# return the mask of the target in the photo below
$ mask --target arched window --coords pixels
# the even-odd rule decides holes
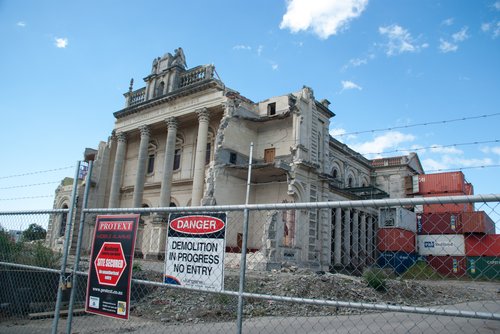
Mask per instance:
[[[208,137],[207,142],[206,153],[205,164],[209,164],[212,159],[212,155],[213,151],[212,149],[214,141],[214,137],[215,137],[213,132],[212,129],[209,129]]]
[[[174,153],[174,157],[173,170],[175,171],[180,169],[181,165],[181,161],[182,149],[184,141],[183,137],[179,135],[178,135],[176,139],[176,145]]]
[[[155,92],[155,97],[158,97],[163,95],[165,84],[162,80],[158,85]]]
[[[332,177],[335,179],[339,178],[338,177],[338,170],[334,168],[332,173]]]
[[[362,186],[364,187],[368,187],[370,185],[369,178],[366,176],[365,176],[361,179],[363,180],[362,182]]]
[[[59,229],[59,237],[61,237],[65,235],[66,228],[68,216],[67,212],[64,212],[61,217],[61,219]],[[65,203],[62,207],[62,209],[68,209],[68,207]]]
[[[148,153],[147,170],[147,174],[150,175],[154,173],[155,161],[157,150],[157,144],[154,142],[150,142],[148,146]]]
[[[352,176],[349,176],[348,181],[347,187],[349,188],[353,187],[353,185],[354,181]]]

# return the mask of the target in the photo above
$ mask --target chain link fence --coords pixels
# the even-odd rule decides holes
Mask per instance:
[[[408,333],[436,332],[443,333],[492,333],[500,331],[500,195],[338,202],[180,208],[84,209],[74,212],[68,209],[33,212],[0,212],[1,237],[0,242],[0,333],[91,333],[95,332],[180,333],[239,333],[328,333],[385,332]],[[141,214],[134,248],[129,321],[94,315],[85,312],[89,268],[95,264],[91,256],[97,217],[131,213]],[[169,215],[195,214],[208,216],[221,212],[227,213],[224,250],[207,240],[201,242],[196,238],[173,242],[174,238],[168,234]],[[48,227],[47,237],[40,241],[28,241],[23,234],[32,224]],[[191,280],[189,284],[168,284],[170,275]],[[176,270],[165,273],[166,264],[170,261],[176,262]],[[220,264],[223,269],[219,273],[214,266]],[[220,284],[222,289],[206,287]]]

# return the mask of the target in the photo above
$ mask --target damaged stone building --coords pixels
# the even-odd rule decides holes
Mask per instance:
[[[329,135],[329,129],[334,115],[327,100],[316,100],[312,88],[304,87],[295,92],[255,103],[227,86],[218,79],[213,65],[203,65],[188,69],[183,51],[179,47],[173,55],[169,53],[154,59],[150,74],[144,78],[145,87],[134,89],[132,80],[125,98],[125,107],[114,113],[115,123],[112,135],[95,150],[87,149],[85,155],[94,161],[88,208],[113,208],[224,205],[245,203],[250,142],[253,144],[250,203],[317,202],[405,196],[405,176],[423,173],[417,154],[370,161]],[[248,247],[268,269],[284,262],[326,270],[347,265],[362,266],[373,262],[377,211],[369,208],[356,210],[341,209],[327,210],[299,210],[254,212],[250,215]],[[135,252],[145,259],[160,259],[165,252],[166,222],[162,215],[142,215]],[[226,238],[227,254],[240,251],[242,238],[242,214],[229,212]],[[61,248],[67,217],[57,217],[50,220],[47,241],[52,248]],[[72,185],[61,184],[56,191],[54,208],[68,208]],[[84,227],[83,252],[90,250],[94,220],[88,219]],[[71,247],[75,248],[78,218],[72,232]]]

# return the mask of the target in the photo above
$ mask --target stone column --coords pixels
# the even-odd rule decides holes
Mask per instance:
[[[359,263],[359,212],[358,210],[354,210],[352,224],[352,260],[351,262],[355,268],[356,269],[358,269]]]
[[[204,108],[197,111],[199,122],[195,159],[193,181],[192,195],[191,206],[199,206],[203,195],[204,182],[205,174],[205,165],[207,144],[208,136],[209,114],[207,109]]]
[[[342,220],[341,222],[342,209],[340,208],[336,208],[335,215],[335,220],[334,241],[334,265],[337,266],[342,266],[342,233]]]
[[[175,155],[175,148],[177,132],[177,120],[173,117],[166,119],[165,121],[167,124],[168,130],[166,142],[163,177],[161,187],[160,200],[159,207],[170,207],[170,201],[172,184],[173,166]]]
[[[372,264],[374,259],[373,255],[375,247],[376,241],[375,237],[374,239],[373,218],[370,216],[368,216],[367,223],[367,252],[367,259],[368,265]]]
[[[344,266],[347,266],[351,264],[351,244],[350,239],[351,235],[350,218],[350,211],[351,210],[347,209],[344,212],[345,216],[344,217],[344,231],[343,229],[344,235],[344,255],[343,262]]]
[[[140,141],[138,157],[136,178],[133,195],[133,207],[137,208],[141,207],[143,196],[145,179],[147,159],[148,155],[148,147],[150,136],[150,130],[149,126],[145,125],[139,128],[141,137]]]
[[[126,134],[122,132],[117,134],[117,147],[116,151],[110,190],[110,194],[108,206],[110,208],[114,208],[118,207],[123,169],[125,159],[126,147]]]
[[[366,214],[362,212],[361,216],[360,227],[360,264],[364,267],[367,263],[367,251],[366,253],[367,246],[366,242],[367,238],[366,233],[367,233],[366,218]]]

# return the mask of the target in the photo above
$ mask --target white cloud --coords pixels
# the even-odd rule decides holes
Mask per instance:
[[[492,22],[488,22],[484,23],[481,24],[481,30],[486,33],[490,32],[491,31],[492,38],[494,38],[494,39],[500,36],[500,21],[494,22],[493,20]]]
[[[428,172],[429,171],[435,171],[448,169],[449,167],[448,165],[434,159],[429,158],[421,160],[423,168]]]
[[[493,164],[493,163],[492,159],[488,158],[478,159],[471,159],[452,157],[444,155],[442,159],[442,162],[454,168],[473,167],[481,166],[485,166]]]
[[[245,45],[240,44],[238,45],[233,46],[233,50],[250,50],[253,48],[249,47],[251,46]]]
[[[357,67],[368,64],[369,61],[374,59],[375,57],[375,55],[374,54],[370,54],[366,57],[360,58],[353,58],[348,61],[348,63],[343,66],[341,70],[344,71],[349,68],[352,67]]]
[[[278,71],[279,65],[275,63],[274,63],[272,65],[271,63],[272,70],[276,71],[277,69]]]
[[[451,37],[452,41],[444,40],[446,39],[441,38],[440,41],[439,49],[442,53],[455,52],[458,50],[459,44],[469,38],[469,36],[467,32],[469,28],[465,26],[457,32],[453,34],[452,35]],[[485,28],[487,28],[486,25]]]
[[[352,134],[347,134],[347,131],[343,128],[334,128],[329,130],[329,134],[336,139],[342,142],[345,142],[345,140],[352,140],[356,138],[356,135]]]
[[[440,41],[439,50],[443,53],[454,52],[458,50],[458,45],[447,41],[442,39],[440,39]]]
[[[16,25],[23,28],[26,27],[26,23],[23,21],[18,21]]]
[[[264,47],[263,45],[259,45],[257,49],[257,52],[258,56],[262,56],[261,55],[263,51]]]
[[[493,32],[493,38],[496,38],[500,36],[500,22],[499,20],[496,24],[496,26]]]
[[[354,58],[356,59],[351,59],[349,62],[350,65],[354,67],[357,67],[362,65],[366,65],[368,61],[366,58]]]
[[[450,18],[446,19],[442,21],[442,25],[451,26],[453,24],[454,20],[454,18]]]
[[[463,154],[463,151],[458,149],[455,147],[445,147],[438,145],[431,145],[430,150],[430,152],[434,153],[447,154]]]
[[[343,135],[348,132],[345,129],[341,128],[332,128],[334,129],[330,129],[329,133],[332,137],[343,136]]]
[[[294,33],[301,31],[311,31],[322,39],[326,39],[332,35],[336,35],[340,31],[346,27],[350,21],[360,16],[368,4],[368,0],[318,0],[314,1],[306,0],[287,0],[287,10],[280,24],[280,29],[289,29]]]
[[[498,155],[500,155],[500,146],[496,146],[494,147],[485,147],[481,148],[481,152],[488,154],[491,153]]]
[[[388,39],[386,54],[390,56],[407,52],[418,52],[422,47],[424,48],[428,46],[427,42],[419,46],[417,43],[406,29],[396,24],[392,25],[383,27],[379,27],[379,33],[387,37]]]
[[[381,153],[390,149],[396,149],[399,144],[406,142],[411,142],[415,140],[415,136],[408,134],[404,134],[400,132],[396,131],[391,131],[376,137],[371,141],[363,143],[355,144],[351,144],[350,147],[362,154],[377,153]]]
[[[340,91],[356,89],[358,90],[362,90],[362,87],[355,83],[351,81],[341,81],[342,86],[342,90]]]
[[[66,48],[68,44],[68,39],[66,38],[55,38],[55,44],[57,48]]]
[[[468,27],[464,27],[459,31],[457,32],[452,35],[452,39],[456,42],[461,42],[469,38],[469,36],[467,33]]]
[[[493,160],[487,157],[482,159],[472,158],[464,158],[462,150],[457,150],[451,147],[445,148],[440,148],[436,150],[436,148],[431,148],[430,153],[435,153],[442,154],[437,158],[427,158],[422,160],[422,164],[427,171],[432,170],[432,171],[439,170],[456,169],[472,167],[488,166],[493,164]],[[488,153],[492,152],[492,149],[498,149],[498,154],[500,154],[500,147],[493,148],[485,147],[480,149],[484,153]]]
[[[500,1],[496,1],[493,5],[493,6],[496,10],[500,11]]]

